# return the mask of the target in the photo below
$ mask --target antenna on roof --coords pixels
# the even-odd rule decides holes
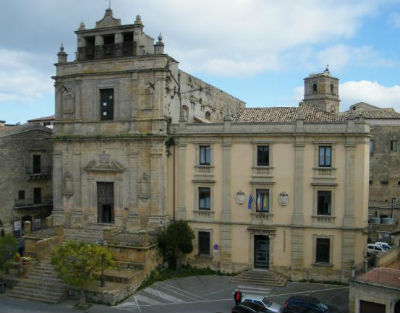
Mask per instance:
[[[111,0],[108,0],[108,3],[109,1],[109,9],[111,9]],[[107,0],[104,0],[106,1],[107,1]]]

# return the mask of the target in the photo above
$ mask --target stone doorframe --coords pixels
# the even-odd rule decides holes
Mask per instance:
[[[276,229],[271,227],[267,228],[268,227],[263,227],[251,226],[247,228],[249,235],[249,242],[250,240],[249,251],[250,255],[249,262],[249,267],[250,271],[255,269],[254,262],[254,246],[255,242],[254,237],[258,235],[264,236],[268,236],[269,240],[269,265],[268,269],[270,270],[273,266],[274,262],[273,263],[274,257],[274,239],[276,235]],[[259,270],[261,269],[256,269]]]

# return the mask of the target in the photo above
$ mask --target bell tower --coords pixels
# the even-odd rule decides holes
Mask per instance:
[[[339,79],[331,76],[328,66],[327,66],[323,73],[311,74],[304,79],[304,97],[303,102],[308,105],[317,107],[325,111],[332,113],[339,113],[339,103],[340,103],[338,91],[338,85]]]

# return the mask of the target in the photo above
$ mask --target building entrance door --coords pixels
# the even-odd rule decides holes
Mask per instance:
[[[114,223],[114,184],[111,182],[97,182],[97,193],[98,215],[98,223]]]
[[[270,237],[266,236],[255,235],[254,238],[254,267],[257,268],[261,268],[268,269],[269,267],[269,238]]]

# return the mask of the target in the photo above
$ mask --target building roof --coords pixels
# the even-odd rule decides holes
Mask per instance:
[[[43,117],[32,119],[27,121],[28,123],[33,122],[51,121],[54,121],[55,117],[56,116],[53,115],[49,116]]]
[[[303,104],[298,107],[279,107],[257,108],[243,108],[238,111],[234,118],[234,123],[292,123],[296,121],[296,119],[304,119],[304,123],[337,122],[344,122],[345,118],[342,116],[324,111],[318,108]]]
[[[381,268],[376,268],[362,275],[357,278],[357,281],[375,284],[381,285],[389,287],[400,288],[400,270],[390,268],[386,268],[380,267]]]
[[[0,127],[0,137],[3,137],[10,136],[18,134],[32,131],[37,130],[52,133],[52,130],[46,127],[40,125],[34,124],[23,124],[21,125]]]
[[[353,117],[368,119],[400,119],[400,113],[396,112],[393,108],[380,108],[369,104],[364,102],[360,102],[351,106],[349,110],[340,114],[346,118]]]

